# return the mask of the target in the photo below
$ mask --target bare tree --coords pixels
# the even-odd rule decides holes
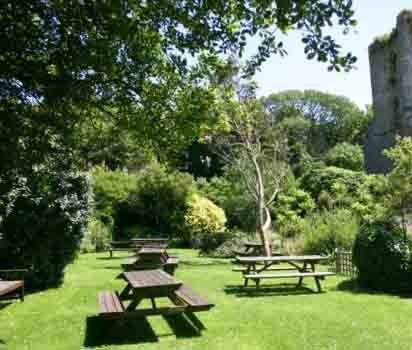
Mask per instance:
[[[272,219],[269,207],[275,200],[285,181],[288,170],[287,155],[287,139],[276,126],[272,116],[266,112],[262,104],[256,99],[247,94],[246,98],[233,99],[225,105],[226,112],[230,126],[227,132],[218,138],[218,154],[238,172],[244,184],[246,193],[250,195],[256,205],[256,231],[264,246],[266,255],[271,256],[271,239]]]

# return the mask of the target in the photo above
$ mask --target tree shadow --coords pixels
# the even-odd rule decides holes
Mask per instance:
[[[217,259],[215,260],[208,261],[196,260],[184,260],[180,261],[179,265],[196,266],[222,266],[224,265],[229,266],[231,262],[227,261],[221,261],[224,259]]]
[[[0,301],[0,310],[1,310],[12,304],[12,302],[8,301]]]
[[[275,286],[271,285],[261,285],[258,289],[254,286],[250,286],[246,287],[237,285],[228,285],[224,287],[224,292],[229,295],[234,295],[237,297],[256,297],[279,296],[302,295],[307,295],[320,294],[325,293],[315,291],[309,288],[304,285],[298,287],[296,284],[286,283],[282,283]]]
[[[153,342],[159,341],[158,339],[146,318],[120,319],[112,320],[96,316],[86,318],[86,331],[84,343],[84,348],[97,347],[107,345],[120,345]]]
[[[119,256],[107,257],[109,256],[105,257],[101,257],[99,256],[95,258],[98,260],[114,260],[125,259],[133,257],[135,255],[126,255],[124,256]]]
[[[186,338],[199,337],[201,334],[201,330],[205,328],[199,319],[193,314],[191,314],[192,316],[185,315],[183,312],[179,314],[171,315],[164,315],[163,317],[177,338]],[[194,315],[194,319],[192,318]]]
[[[379,291],[368,288],[362,287],[356,279],[349,279],[341,282],[336,286],[336,290],[339,291],[346,292],[354,294],[364,294],[380,296],[384,295],[391,296],[396,296],[400,298],[411,299],[412,297],[412,292],[395,292],[397,291],[391,292]]]

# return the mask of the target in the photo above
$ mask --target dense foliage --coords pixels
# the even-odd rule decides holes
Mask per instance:
[[[317,91],[308,90],[304,91],[287,91],[271,95],[263,99],[266,107],[277,121],[283,124],[284,129],[288,134],[289,138],[295,146],[300,145],[306,153],[314,157],[318,157],[323,155],[330,149],[339,143],[345,142],[353,144],[362,144],[363,138],[366,134],[369,122],[372,116],[370,113],[366,113],[359,109],[355,104],[345,97],[330,94]]]
[[[402,229],[394,222],[389,221],[381,222],[367,223],[363,225],[356,239],[353,249],[353,256],[354,262],[358,270],[358,279],[360,284],[365,287],[383,291],[395,292],[412,290],[411,273],[411,243]]]
[[[147,230],[146,235],[154,234],[158,236],[168,236],[171,238],[181,237],[184,230],[184,217],[188,207],[188,203],[192,194],[196,192],[196,187],[193,179],[190,175],[169,170],[159,165],[152,165],[144,170],[139,176],[137,182],[137,189],[130,192],[127,198],[117,206],[115,217],[115,229],[114,234],[116,239],[125,238],[129,238],[138,234],[144,234]],[[129,228],[135,225],[135,232]],[[144,226],[140,230],[139,226]]]
[[[332,194],[337,185],[343,186],[349,195],[354,195],[366,178],[366,173],[330,166],[325,166],[322,164],[314,164],[308,166],[308,168],[300,179],[301,185],[304,190],[310,193],[313,198],[318,201],[322,192]]]
[[[304,242],[303,247],[303,252],[310,254],[317,254],[332,255],[336,248],[347,250],[351,250],[354,241],[359,229],[359,221],[356,215],[347,209],[339,209],[330,211],[320,212],[305,218],[301,226],[301,236]]]
[[[2,1],[0,7],[1,31],[0,82],[1,86],[0,127],[0,157],[3,169],[19,167],[31,169],[33,165],[47,163],[51,166],[71,166],[73,150],[76,146],[74,134],[76,126],[88,119],[92,122],[96,119],[96,109],[106,117],[115,120],[118,125],[134,131],[140,143],[166,153],[195,140],[204,130],[205,125],[212,127],[220,121],[205,112],[213,107],[214,93],[207,83],[211,74],[218,80],[226,73],[216,56],[221,53],[234,52],[239,55],[243,52],[249,37],[256,35],[260,39],[257,52],[249,61],[247,73],[252,73],[271,54],[284,53],[283,45],[275,35],[276,29],[284,31],[297,30],[303,33],[303,44],[307,56],[328,63],[331,69],[350,69],[356,60],[350,53],[342,54],[340,46],[323,29],[336,19],[336,26],[347,28],[355,24],[351,0],[334,0],[327,2],[320,0],[283,2],[249,1],[228,2],[223,0],[208,2],[143,1],[125,0],[113,2],[37,0],[27,1]],[[192,56],[190,65],[187,57]]]
[[[342,142],[337,144],[327,152],[325,157],[325,161],[327,165],[332,166],[343,168],[355,171],[364,171],[364,155],[363,150],[361,146],[356,144],[351,144],[346,142]]]
[[[65,267],[74,259],[87,225],[89,214],[89,187],[85,177],[72,175],[55,174],[47,176],[47,182],[43,176],[29,180],[22,177],[18,178],[11,184],[0,178],[1,195],[0,200],[0,231],[3,237],[0,241],[0,266],[7,268],[30,268],[27,277],[27,285],[32,288],[43,288],[57,285],[62,282]],[[4,191],[4,186],[10,190]]]

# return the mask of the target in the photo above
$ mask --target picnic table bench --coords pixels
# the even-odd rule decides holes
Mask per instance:
[[[24,278],[22,279],[4,280],[0,278],[0,300],[19,299],[24,302],[24,293],[25,292],[24,285]],[[21,275],[28,271],[25,269],[7,269],[5,270],[0,270],[0,275],[18,274]]]
[[[168,245],[168,238],[132,238],[134,239],[119,241],[114,241],[110,242],[109,247],[109,252],[111,259],[113,256],[113,251],[137,251],[144,247],[165,249]]]
[[[185,313],[188,317],[196,319],[192,312],[205,311],[211,309],[214,305],[205,298],[201,296],[164,271],[158,269],[156,270],[130,271],[122,274],[127,284],[121,293],[109,291],[101,292],[98,297],[100,308],[100,315],[106,317],[141,316],[160,315],[164,315],[180,313]],[[171,306],[158,306],[156,302],[156,298],[163,298],[166,297],[171,301]],[[137,308],[143,299],[150,299],[152,308]]]
[[[248,281],[251,280],[255,282],[257,289],[260,285],[260,280],[265,279],[292,278],[299,278],[297,286],[301,286],[305,277],[313,277],[316,283],[318,291],[322,292],[320,281],[321,280],[328,276],[335,275],[332,272],[316,271],[315,265],[321,262],[329,259],[330,258],[318,255],[307,255],[305,256],[277,256],[265,257],[261,256],[251,257],[236,257],[236,262],[245,266],[245,267],[238,270],[242,272],[244,280],[244,286],[248,286]],[[274,267],[273,264],[286,263],[291,267]],[[293,271],[291,272],[282,272],[284,271]]]
[[[162,268],[167,272],[173,276],[175,271],[178,266],[179,260],[177,256],[171,256],[167,254],[166,249],[162,248],[144,247],[139,250],[138,255],[122,265],[123,269],[128,271],[133,270],[155,269]]]

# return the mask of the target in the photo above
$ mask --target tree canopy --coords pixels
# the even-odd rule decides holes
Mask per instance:
[[[242,55],[249,37],[258,36],[261,40],[257,51],[248,62],[244,74],[252,74],[270,54],[285,53],[283,44],[278,40],[277,33],[298,30],[302,32],[303,47],[309,59],[314,58],[328,63],[329,69],[350,69],[356,60],[350,53],[342,53],[341,48],[324,29],[334,23],[346,30],[355,23],[351,0],[241,1],[135,1],[131,0],[111,1],[60,1],[54,0],[8,1],[0,4],[0,72],[1,100],[0,137],[2,141],[0,153],[3,169],[19,168],[28,170],[45,166],[70,166],[76,144],[73,134],[79,124],[97,117],[91,111],[96,109],[112,118],[119,125],[134,131],[139,141],[147,146],[164,152],[192,142],[207,128],[216,126],[218,120],[212,118],[206,111],[213,106],[214,92],[208,78],[211,72],[218,76],[225,72],[219,56],[232,52]]]

